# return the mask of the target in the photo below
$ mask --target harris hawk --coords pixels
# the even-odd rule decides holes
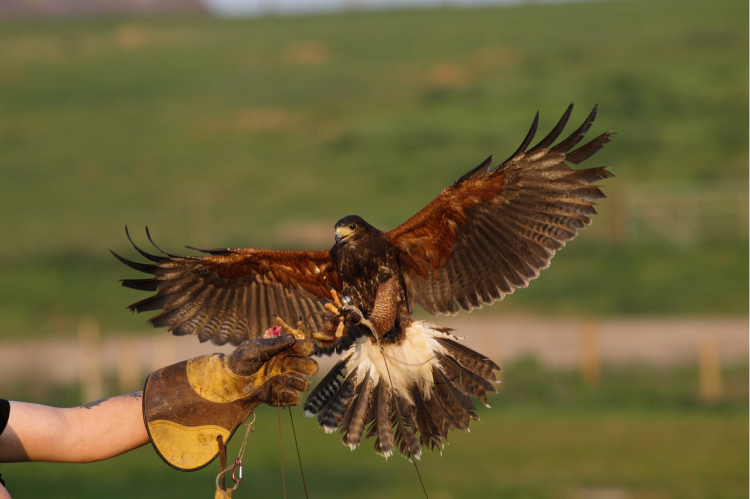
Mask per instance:
[[[297,336],[313,337],[318,355],[341,353],[341,359],[310,394],[303,408],[329,433],[339,429],[344,443],[354,449],[363,438],[375,437],[375,452],[388,458],[396,447],[408,458],[419,458],[423,447],[442,449],[449,429],[468,429],[470,420],[478,418],[471,395],[487,405],[486,391],[494,391],[496,364],[483,355],[461,344],[449,329],[411,318],[415,304],[435,315],[472,311],[528,285],[549,263],[554,254],[591,222],[596,200],[606,196],[592,183],[613,176],[606,167],[573,169],[568,164],[579,164],[596,153],[611,139],[608,131],[576,149],[596,117],[597,107],[570,136],[554,145],[572,113],[572,103],[554,128],[536,145],[529,147],[537,131],[539,112],[520,147],[505,161],[492,169],[492,156],[454,182],[423,209],[394,230],[383,232],[356,215],[343,218],[335,224],[335,243],[329,251],[296,251],[252,249],[198,249],[209,256],[152,255],[134,246],[150,263],[137,263],[114,254],[123,263],[152,277],[122,280],[123,286],[157,293],[128,307],[137,312],[163,310],[148,321],[155,327],[166,327],[175,335],[197,335],[201,342],[237,345],[246,339],[258,337],[279,323]]]

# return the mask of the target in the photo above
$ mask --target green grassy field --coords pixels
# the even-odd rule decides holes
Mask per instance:
[[[229,20],[205,18],[91,20],[0,24],[0,339],[74,334],[82,317],[94,317],[107,332],[154,333],[124,307],[143,295],[120,287],[117,280],[134,274],[108,255],[108,247],[133,257],[122,228],[130,224],[137,242],[145,242],[142,226],[149,225],[158,243],[172,252],[184,246],[327,247],[334,221],[356,212],[384,230],[410,217],[457,177],[492,153],[501,161],[517,148],[537,110],[541,111],[540,134],[550,128],[572,100],[578,104],[571,121],[579,122],[597,102],[600,114],[591,134],[614,129],[619,135],[589,163],[610,165],[617,177],[606,182],[600,217],[558,256],[539,281],[479,314],[526,313],[557,315],[748,315],[747,211],[712,238],[701,237],[682,243],[628,226],[627,237],[612,237],[625,193],[650,191],[684,194],[748,189],[748,4],[740,0],[596,2],[460,10],[448,9]],[[724,366],[724,401],[708,406],[698,401],[696,368],[606,367],[600,386],[587,386],[574,371],[549,370],[527,359],[504,367],[505,382],[470,434],[454,434],[443,456],[426,455],[419,465],[431,498],[675,499],[748,497],[748,366]],[[172,471],[147,447],[110,461],[88,465],[14,464],[0,467],[14,497],[211,497],[217,464],[191,475]],[[412,466],[398,456],[386,461],[372,453],[370,440],[353,453],[295,409],[295,420],[311,498],[419,497],[421,492]],[[245,463],[246,479],[234,497],[283,497],[276,411],[261,409]],[[46,391],[32,383],[3,387],[1,396],[64,406],[80,401],[78,387],[62,386]],[[287,414],[282,414],[288,497],[303,497]]]
[[[612,497],[631,499],[730,498],[748,497],[748,374],[747,365],[724,369],[724,400],[716,406],[703,405],[697,397],[697,371],[690,368],[659,369],[642,366],[606,369],[599,387],[583,384],[576,372],[545,369],[529,359],[507,365],[501,391],[489,399],[493,409],[480,408],[481,423],[472,423],[472,433],[453,433],[442,457],[427,453],[418,464],[429,494],[434,499],[479,497],[601,499]],[[84,465],[44,464],[37,463],[1,465],[11,493],[24,498],[47,497],[210,497],[218,463],[196,473],[181,473],[170,469],[148,446],[107,462]],[[412,466],[398,455],[386,461],[374,454],[371,440],[352,452],[340,443],[339,436],[326,434],[295,407],[294,420],[311,498],[407,498],[420,497],[420,487]],[[283,497],[276,409],[260,408],[254,433],[250,435],[244,470],[245,481],[234,497]],[[303,497],[288,413],[281,412],[288,497]],[[66,390],[57,390],[41,401],[65,405]],[[236,455],[243,434],[236,435],[230,446],[230,456]],[[78,395],[68,390],[70,402]]]
[[[650,234],[613,241],[609,234],[619,194],[647,187],[694,194],[706,189],[747,189],[748,103],[748,5],[740,0],[596,2],[462,10],[449,9],[230,20],[204,18],[103,20],[4,24],[0,33],[0,272],[0,337],[74,333],[81,316],[93,316],[109,330],[145,331],[142,318],[126,314],[123,307],[139,296],[118,286],[116,280],[132,274],[108,255],[107,247],[133,256],[122,231],[127,223],[143,243],[142,227],[149,224],[159,244],[175,252],[185,243],[197,246],[326,247],[333,222],[355,212],[385,230],[408,218],[457,177],[492,153],[501,161],[519,145],[537,109],[541,110],[541,132],[550,128],[572,100],[579,104],[571,120],[578,123],[597,102],[601,110],[592,134],[615,129],[618,137],[591,162],[611,165],[617,176],[605,184],[613,199],[601,202],[601,217],[557,257],[538,283],[482,313],[516,311],[557,314],[747,314],[747,234],[680,244]]]

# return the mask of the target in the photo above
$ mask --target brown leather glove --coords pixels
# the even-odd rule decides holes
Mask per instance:
[[[206,466],[218,455],[220,448],[218,437],[226,444],[240,424],[251,414],[254,407],[262,403],[285,406],[300,404],[300,393],[310,388],[306,376],[314,375],[318,369],[317,363],[309,357],[313,351],[312,340],[296,340],[291,334],[277,337],[246,340],[231,355],[213,354],[181,362],[153,372],[146,380],[143,402],[144,419],[151,441],[160,457],[171,466],[182,471],[193,471]]]

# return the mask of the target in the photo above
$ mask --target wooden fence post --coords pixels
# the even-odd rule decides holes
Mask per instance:
[[[588,384],[595,385],[599,383],[601,376],[600,328],[599,322],[593,321],[586,321],[581,324],[580,333],[580,372],[583,380]]]
[[[139,355],[138,340],[134,338],[124,338],[118,341],[117,359],[118,379],[119,389],[124,393],[142,389],[142,376],[140,359]]]
[[[176,346],[174,338],[172,335],[166,334],[153,337],[151,346],[152,352],[152,358],[151,371],[157,370],[175,363],[176,350]]]
[[[624,188],[612,187],[609,191],[610,205],[607,212],[608,216],[608,234],[610,242],[616,244],[623,244],[628,240],[629,224],[629,202],[628,193]]]
[[[497,378],[499,382],[495,387],[498,392],[504,389],[505,381],[505,373],[504,369],[505,363],[501,360],[504,358],[503,355],[502,344],[500,339],[498,339],[496,344],[496,349],[491,358],[496,359],[496,362],[500,369],[499,373],[497,374]]]
[[[82,403],[85,403],[100,399],[104,397],[103,364],[100,331],[98,323],[94,320],[89,318],[83,320],[79,326],[80,376]]]
[[[717,338],[713,336],[707,336],[701,339],[699,346],[699,368],[700,390],[700,397],[703,402],[711,404],[716,403],[722,398],[722,391],[721,364]]]

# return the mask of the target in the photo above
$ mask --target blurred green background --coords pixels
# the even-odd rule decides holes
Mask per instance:
[[[124,305],[138,296],[115,283],[131,272],[113,260],[107,248],[133,256],[122,229],[129,224],[137,241],[147,245],[142,228],[148,224],[157,242],[170,252],[184,246],[331,247],[333,223],[347,214],[358,214],[382,229],[392,228],[418,211],[444,188],[493,152],[500,162],[518,147],[538,109],[541,113],[540,135],[553,126],[571,101],[578,104],[571,121],[577,125],[597,102],[601,109],[591,135],[614,129],[617,138],[588,163],[610,165],[617,177],[605,183],[600,218],[556,258],[543,280],[483,313],[500,314],[511,309],[554,314],[747,314],[748,297],[747,191],[748,100],[746,2],[651,1],[584,3],[459,10],[450,9],[225,20],[207,18],[6,23],[0,31],[0,238],[0,337],[73,333],[83,314],[97,319],[106,330],[145,331],[142,318],[124,313]]]
[[[75,336],[83,317],[97,320],[104,333],[157,334],[124,307],[142,296],[116,282],[134,274],[109,256],[108,248],[133,258],[123,226],[146,248],[145,224],[166,251],[180,252],[182,245],[326,248],[332,244],[332,225],[344,215],[358,214],[383,230],[392,228],[419,210],[444,188],[491,153],[501,162],[516,149],[539,109],[541,136],[552,127],[570,102],[576,102],[571,131],[598,102],[600,113],[590,135],[613,129],[618,136],[587,165],[610,165],[616,177],[605,182],[599,218],[555,258],[538,282],[477,315],[539,314],[551,317],[748,317],[748,4],[744,1],[665,0],[534,4],[500,8],[405,10],[227,20],[208,17],[108,18],[56,21],[32,20],[0,23],[0,342]],[[748,498],[748,365],[725,367],[725,398],[715,406],[701,403],[696,394],[697,368],[637,366],[605,369],[600,385],[586,386],[576,372],[549,368],[528,359],[506,367],[506,384],[470,435],[455,435],[444,457],[426,456],[421,467],[431,497],[585,498]],[[180,474],[164,466],[149,448],[95,465],[2,465],[16,497],[139,497],[209,496],[216,466],[195,474]],[[420,491],[411,467],[399,457],[383,462],[365,446],[351,454],[297,412],[297,426],[312,497],[417,497]],[[239,497],[282,497],[274,410],[261,413]],[[18,383],[4,388],[13,398],[65,405],[79,403],[81,393],[68,385],[44,393]],[[291,497],[301,497],[288,428],[284,437]]]

